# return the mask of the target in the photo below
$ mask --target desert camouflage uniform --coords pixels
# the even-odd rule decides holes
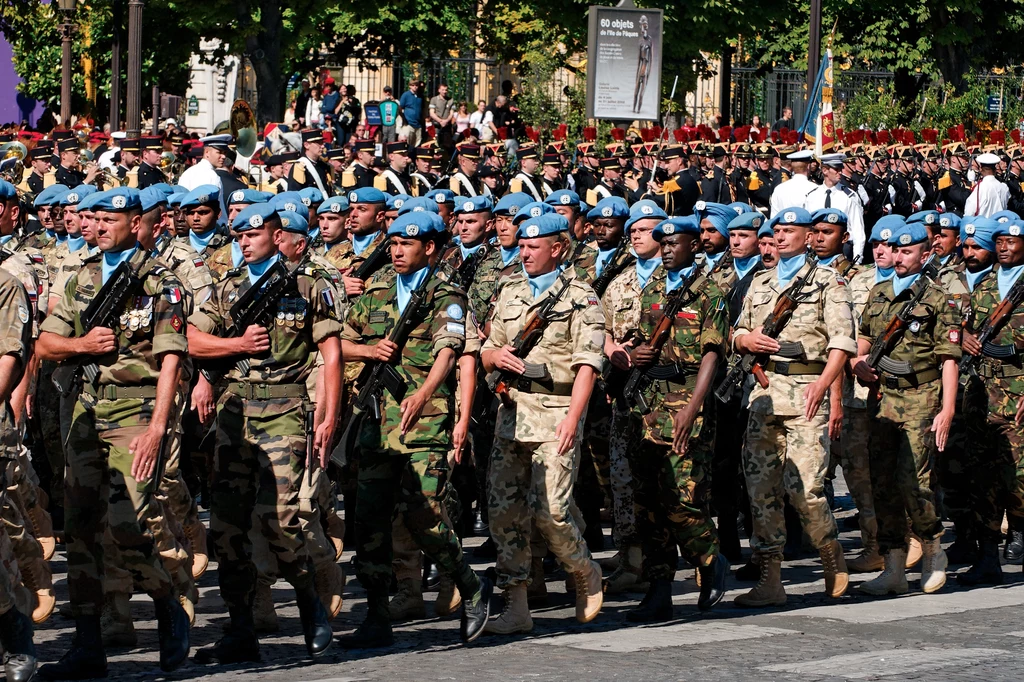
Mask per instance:
[[[566,418],[577,369],[586,365],[598,371],[602,368],[605,319],[601,305],[593,290],[569,269],[565,274],[572,282],[553,310],[553,319],[524,361],[547,364],[553,383],[546,389],[531,381],[514,382],[509,394],[514,404],[499,407],[489,475],[489,527],[498,549],[497,567],[501,589],[528,583],[531,564],[530,540],[532,527],[535,523],[550,548],[568,571],[583,570],[592,557],[572,512],[572,490],[576,476],[585,415],[581,417],[575,445],[566,453],[558,454],[557,426]],[[499,288],[489,336],[481,351],[495,350],[511,343],[535,307],[562,286],[558,281],[535,301],[525,277],[515,277]]]
[[[681,549],[685,559],[698,566],[707,566],[719,552],[718,536],[708,507],[715,436],[715,409],[713,397],[706,400],[693,424],[686,452],[683,456],[673,451],[673,417],[691,401],[702,357],[710,352],[723,357],[729,326],[725,294],[710,278],[702,277],[693,284],[692,293],[676,291],[666,295],[666,275],[659,270],[642,294],[642,313],[639,324],[643,337],[649,339],[662,318],[670,295],[684,295],[687,302],[673,320],[672,333],[662,350],[655,366],[676,365],[680,372],[675,378],[653,381],[643,391],[651,411],[645,415],[636,414],[642,421],[642,439],[633,457],[637,495],[637,522],[644,549],[644,574],[647,579],[673,579],[677,564],[677,546]]]
[[[275,555],[280,574],[298,590],[313,585],[313,568],[300,520],[300,492],[306,469],[306,445],[305,412],[308,407],[305,383],[315,363],[317,344],[341,332],[335,292],[329,277],[317,268],[308,267],[297,276],[294,289],[278,300],[276,317],[268,330],[273,351],[250,359],[249,372],[243,376],[236,364],[225,375],[229,385],[218,402],[216,446],[211,494],[211,535],[219,562],[218,577],[224,599],[231,606],[246,607],[255,588],[256,570],[252,557],[253,545],[250,535],[255,518]],[[247,266],[230,272],[214,286],[214,295],[191,316],[188,322],[201,331],[216,335],[231,326],[230,308],[251,286]]]
[[[478,579],[463,559],[461,547],[442,510],[448,491],[448,455],[454,418],[455,375],[453,371],[424,405],[420,418],[404,436],[400,431],[400,402],[385,391],[381,399],[381,423],[374,423],[370,415],[362,421],[357,437],[360,456],[357,495],[357,569],[360,581],[367,588],[386,589],[392,574],[392,518],[396,511],[404,517],[406,527],[417,544],[439,568],[472,594],[478,589]],[[412,396],[423,384],[442,349],[450,348],[459,356],[466,342],[466,300],[464,292],[436,279],[428,284],[426,299],[394,367],[407,387],[406,397]],[[350,308],[342,338],[355,343],[375,343],[389,336],[401,314],[397,305],[397,281],[374,280]]]
[[[356,254],[351,240],[345,240],[331,246],[325,254],[325,258],[340,271],[344,271],[349,268],[355,269],[365,262],[378,246],[386,237],[383,231],[375,235],[369,244],[360,254]]]
[[[941,535],[942,525],[936,513],[932,459],[936,452],[932,421],[940,408],[941,372],[940,355],[960,359],[960,316],[955,303],[940,285],[928,283],[924,296],[912,312],[913,319],[907,331],[888,355],[894,360],[908,362],[915,373],[907,378],[881,372],[880,399],[872,396],[869,401],[869,409],[873,417],[869,437],[869,449],[871,484],[878,529],[879,552],[884,554],[891,550],[907,549],[905,516],[910,515],[912,532],[923,541],[929,541]],[[912,294],[909,288],[897,298],[891,281],[885,281],[872,288],[862,316],[860,331],[866,341],[873,342]]]
[[[215,228],[218,232],[212,236],[210,240],[202,250],[198,252],[199,256],[206,261],[221,249],[230,245],[232,240],[230,235],[219,231],[222,228]],[[191,241],[186,233],[185,237],[177,237],[176,240],[182,242],[186,245],[191,246]]]
[[[797,359],[773,355],[765,367],[770,386],[766,389],[754,384],[749,397],[749,417],[744,455],[744,473],[751,501],[754,532],[750,543],[758,557],[781,556],[785,542],[784,495],[788,494],[814,547],[820,549],[837,537],[837,527],[824,495],[824,480],[828,463],[827,421],[829,408],[827,394],[814,419],[806,420],[803,393],[806,386],[819,378],[831,350],[838,349],[853,355],[856,351],[856,331],[853,319],[851,294],[843,279],[831,268],[819,267],[805,287],[806,296],[795,309],[792,318],[778,337],[779,342],[800,342],[803,347],[803,355]],[[761,327],[769,316],[782,290],[775,269],[757,274],[744,301],[734,339]],[[794,278],[802,277],[810,266],[805,265]]]
[[[137,585],[155,599],[171,595],[174,590],[167,555],[162,561],[151,531],[165,522],[165,510],[157,497],[150,497],[152,481],[136,481],[131,475],[132,456],[128,450],[131,440],[145,431],[152,413],[161,354],[187,352],[183,303],[186,294],[176,277],[159,262],[150,258],[143,266],[143,283],[139,294],[131,298],[114,329],[119,341],[119,353],[95,358],[100,371],[95,385],[85,384],[74,406],[67,439],[66,518],[69,587],[75,616],[99,616],[104,594],[104,535],[108,528],[124,568],[128,569]],[[85,259],[81,272],[71,277],[52,315],[45,320],[40,330],[66,337],[83,335],[81,316],[102,285],[101,257],[97,255]],[[175,558],[182,558],[179,546]]]
[[[234,263],[233,248],[233,241],[222,246],[213,253],[210,257],[205,259],[206,264],[215,280],[222,278],[228,271],[232,270],[241,265],[240,262],[238,266]]]
[[[1024,371],[1019,353],[1010,359],[983,358],[978,369],[978,378],[973,379],[968,390],[968,406],[965,412],[970,448],[967,448],[965,466],[960,475],[966,479],[964,486],[970,494],[970,509],[973,513],[973,525],[981,540],[997,542],[1001,539],[1001,522],[1005,511],[1011,528],[1017,530],[1024,528],[1024,427],[1016,423],[1017,404],[1024,396]],[[971,328],[979,328],[1001,302],[996,276],[990,275],[981,280],[970,298]],[[1014,346],[1019,352],[1024,343],[1021,331],[1024,327],[1024,306],[1018,306],[991,343],[1002,346]]]

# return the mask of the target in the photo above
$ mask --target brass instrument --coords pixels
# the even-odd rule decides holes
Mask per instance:
[[[99,188],[106,190],[121,187],[122,183],[116,174],[109,169],[100,167],[97,179],[97,184],[102,186]]]
[[[175,185],[185,169],[185,166],[172,151],[163,151],[161,155],[158,167],[165,175],[169,184]]]
[[[236,142],[236,151],[238,156],[248,158],[252,156],[255,151],[257,143],[257,136],[256,117],[247,101],[238,98],[232,105],[229,118],[230,126],[229,130]]]
[[[21,142],[13,141],[4,144],[0,146],[0,176],[15,186],[21,185],[25,177],[25,167],[24,160],[27,156],[28,152],[27,148]],[[13,159],[13,163],[9,161]]]

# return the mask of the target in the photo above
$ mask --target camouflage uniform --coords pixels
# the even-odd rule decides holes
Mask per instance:
[[[228,271],[235,269],[233,250],[233,242],[229,242],[218,249],[205,259],[206,264],[210,271],[214,279],[219,279],[225,275]]]
[[[325,254],[325,258],[340,271],[344,271],[350,268],[355,269],[365,262],[378,246],[385,238],[385,232],[378,232],[369,244],[361,253],[357,255],[350,240],[345,240],[332,246]]]
[[[553,383],[548,389],[530,381],[516,382],[509,393],[513,404],[499,407],[489,475],[489,526],[498,549],[499,586],[504,589],[528,583],[531,563],[529,547],[531,528],[536,523],[548,545],[569,572],[587,570],[592,556],[571,513],[571,494],[578,467],[579,450],[585,416],[581,418],[575,446],[564,454],[558,454],[557,426],[567,415],[577,368],[587,365],[598,371],[602,368],[605,318],[599,301],[590,286],[579,280],[571,269],[565,272],[572,282],[553,310],[554,318],[524,361],[547,364]],[[562,285],[556,283],[536,301],[523,275],[508,280],[499,290],[489,336],[481,351],[500,349],[512,341],[536,305]]]
[[[1017,404],[1024,396],[1024,373],[1019,354],[1011,359],[1000,359],[984,356],[978,368],[979,378],[973,379],[968,389],[968,400],[965,417],[971,447],[967,449],[962,478],[966,479],[963,486],[970,494],[970,509],[973,513],[974,528],[981,540],[998,543],[1001,538],[1001,522],[1005,511],[1012,529],[1024,528],[1024,459],[1021,455],[1024,444],[1024,427],[1016,423]],[[971,327],[980,327],[1001,301],[996,277],[991,274],[980,281],[970,298]],[[990,343],[1021,348],[1021,330],[1024,325],[1024,305],[1014,310],[1009,320]]]
[[[941,371],[939,355],[960,359],[960,316],[949,294],[938,285],[929,283],[921,300],[912,312],[913,318],[907,331],[888,355],[894,360],[909,362],[913,375],[903,376],[881,373],[880,398],[870,397],[869,406],[873,419],[869,440],[871,486],[878,527],[879,552],[884,554],[892,550],[906,550],[906,514],[910,515],[912,532],[924,542],[941,536],[942,524],[936,513],[932,461],[935,451],[935,438],[930,426],[940,407]],[[872,288],[860,324],[860,331],[866,341],[871,342],[880,334],[911,294],[909,289],[896,298],[892,281],[885,281]]]
[[[853,319],[851,294],[843,279],[831,268],[819,267],[803,290],[808,294],[797,306],[790,321],[778,337],[779,342],[802,343],[803,355],[796,359],[773,354],[765,367],[770,387],[766,389],[754,384],[749,397],[749,417],[744,454],[744,474],[751,501],[754,531],[751,541],[755,554],[762,558],[782,555],[786,537],[783,515],[785,494],[799,515],[806,533],[817,550],[826,547],[837,537],[837,527],[824,495],[824,482],[828,461],[827,421],[829,404],[826,396],[813,420],[806,420],[803,392],[807,385],[818,379],[833,348],[853,355],[856,351],[856,331]],[[782,290],[775,269],[757,274],[744,301],[734,339],[761,327],[769,316]],[[809,266],[805,265],[795,277],[803,276]]]
[[[120,346],[117,354],[94,358],[101,369],[95,385],[85,384],[74,406],[67,440],[66,521],[69,590],[75,616],[99,616],[103,598],[103,537],[108,528],[122,560],[137,585],[156,600],[173,594],[172,580],[148,531],[163,521],[164,510],[159,500],[148,495],[153,482],[136,481],[131,475],[132,456],[127,449],[133,438],[145,432],[152,412],[159,369],[158,356],[168,352],[184,354],[187,350],[182,287],[176,277],[155,259],[144,263],[141,293],[130,300],[114,329]],[[81,272],[71,277],[52,315],[45,320],[40,330],[66,337],[83,335],[81,316],[102,285],[101,254],[85,259]]]
[[[672,292],[686,297],[686,303],[673,321],[671,336],[662,349],[656,367],[675,365],[679,371],[675,377],[650,382],[643,393],[652,411],[639,417],[642,421],[642,440],[633,458],[637,495],[637,523],[643,543],[645,577],[651,580],[674,578],[677,562],[677,545],[686,559],[697,566],[708,566],[719,551],[718,537],[708,507],[715,436],[714,398],[707,400],[694,422],[686,453],[681,455],[673,451],[673,417],[692,400],[698,370],[705,354],[714,353],[722,358],[729,328],[725,294],[710,278],[701,277],[689,293]],[[668,298],[665,275],[658,273],[642,294],[642,312],[639,325],[644,338],[651,338],[655,328],[663,317]]]
[[[357,495],[357,569],[360,582],[369,589],[387,589],[392,571],[392,517],[396,511],[404,516],[406,527],[417,544],[446,575],[452,576],[467,595],[478,590],[478,579],[463,558],[461,546],[441,510],[448,492],[447,456],[451,446],[451,432],[454,421],[455,375],[453,371],[426,402],[419,419],[403,437],[400,431],[399,401],[385,391],[381,401],[381,423],[374,423],[369,415],[362,422],[357,436],[360,455]],[[404,344],[396,370],[402,377],[409,397],[422,386],[442,349],[451,348],[458,357],[466,344],[466,300],[464,292],[436,279],[428,284],[424,308],[414,314],[416,323]],[[353,343],[373,343],[388,337],[401,314],[397,305],[397,280],[371,282],[362,296],[350,307],[342,338]]]
[[[218,404],[211,512],[211,535],[219,563],[218,578],[225,601],[232,607],[249,605],[256,579],[250,534],[255,516],[275,555],[281,575],[298,590],[313,586],[313,568],[301,528],[299,495],[306,468],[307,435],[305,430],[306,382],[315,362],[317,344],[340,332],[335,293],[329,278],[318,268],[307,266],[296,278],[295,288],[278,301],[275,319],[269,330],[272,352],[249,358],[250,366],[246,376],[234,365],[225,376],[229,383]],[[231,326],[230,308],[251,286],[247,266],[230,272],[214,285],[214,295],[191,315],[188,322],[203,332],[216,334]]]

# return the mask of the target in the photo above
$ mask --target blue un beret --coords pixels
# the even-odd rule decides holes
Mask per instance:
[[[453,204],[455,200],[455,193],[449,189],[434,189],[428,193],[427,197],[435,201],[438,205],[445,204]]]
[[[531,203],[533,200],[531,196],[523,192],[513,192],[502,197],[495,206],[494,211],[495,215],[506,216],[515,216],[521,208]]]
[[[764,225],[765,221],[764,216],[759,212],[753,211],[751,212],[746,212],[732,219],[728,225],[728,229],[730,232],[734,230],[745,230],[758,231]]]
[[[124,187],[109,189],[93,199],[93,210],[97,211],[112,212],[124,212],[140,209],[141,205],[140,199],[138,191],[132,188]]]
[[[201,185],[192,190],[181,200],[180,205],[181,209],[186,209],[203,205],[207,205],[219,207],[220,189],[214,185]]]
[[[413,198],[411,195],[405,194],[396,194],[394,195],[386,194],[386,207],[388,211],[397,211],[401,209],[407,201]]]
[[[308,221],[306,217],[298,212],[290,211],[280,211],[278,215],[281,221],[282,229],[285,231],[308,236]]]
[[[554,214],[555,212],[553,207],[542,202],[533,201],[520,207],[519,211],[513,216],[513,225],[519,225],[524,221],[529,219],[538,217],[549,214]]]
[[[287,191],[274,196],[269,202],[277,211],[286,211],[299,212],[300,207],[306,208],[298,191]]]
[[[318,188],[312,187],[308,187],[298,191],[304,203],[307,207],[318,204],[324,201],[324,196]]]
[[[534,217],[530,217],[519,224],[516,234],[516,239],[529,239],[549,236],[568,231],[569,224],[567,219],[551,209],[551,212]]]
[[[62,195],[60,202],[60,206],[75,206],[79,204],[81,200],[90,195],[99,192],[98,188],[92,185],[87,185],[83,184],[69,190]]]
[[[774,228],[767,223],[764,223],[761,228],[760,227],[757,232],[758,240],[765,237],[774,238]]]
[[[815,224],[824,222],[831,224],[840,225],[845,228],[848,223],[848,216],[842,211],[836,208],[823,208],[816,211],[812,216],[812,223]]]
[[[382,204],[386,203],[386,198],[383,192],[373,187],[363,187],[349,192],[348,197],[350,204],[364,203],[369,204]]]
[[[491,198],[487,196],[476,196],[472,197],[458,197],[455,203],[454,215],[482,212],[491,212],[493,209],[493,204]]]
[[[981,248],[991,252],[995,251],[994,237],[1001,224],[992,218],[978,217],[972,217],[962,221],[960,225],[960,236],[961,242],[965,242],[969,239],[973,239],[976,245]],[[1008,220],[1007,225],[1014,224]]]
[[[995,213],[990,216],[991,219],[998,223],[1020,220],[1020,216],[1012,210],[1004,210]]]
[[[321,215],[331,213],[341,214],[349,210],[349,202],[346,196],[337,195],[339,196],[333,196],[325,200],[317,209],[317,215]]]
[[[944,213],[940,215],[939,222],[940,229],[958,229],[960,226],[962,221],[961,217],[953,213]],[[995,220],[995,215],[991,217]],[[997,219],[996,222],[1000,222]]]
[[[63,184],[55,184],[43,189],[36,197],[33,203],[34,207],[49,206],[53,204],[54,197],[57,197],[64,192],[68,191],[69,188]]]
[[[161,189],[154,185],[146,188],[139,192],[140,196],[141,209],[144,214],[162,204],[165,205],[168,203],[168,197]],[[79,204],[79,210],[82,210],[84,202]]]
[[[278,214],[274,206],[270,203],[258,203],[249,205],[238,213],[232,223],[232,230],[238,233],[261,227],[264,223],[277,217]]]
[[[808,227],[813,223],[811,213],[800,207],[791,207],[782,210],[769,221],[769,226],[773,228],[781,224]]]
[[[873,227],[870,236],[870,241],[879,242],[888,242],[893,233],[904,226],[905,222],[901,215],[887,215],[879,219]]]
[[[629,218],[629,208],[627,203],[623,198],[613,196],[601,199],[587,214],[587,220],[594,220],[600,218]]]
[[[665,236],[670,236],[676,234],[688,234],[699,235],[700,231],[699,224],[695,216],[691,215],[689,216],[680,216],[667,219],[654,228],[652,235],[655,240],[660,242]]]
[[[935,226],[939,224],[939,212],[935,210],[924,210],[911,214],[905,221],[907,224],[920,223],[930,227]]]
[[[633,224],[640,220],[651,219],[656,219],[663,220],[669,217],[662,208],[652,201],[644,199],[636,202],[630,209],[630,213],[625,225],[625,229],[629,229]]]
[[[407,213],[396,218],[386,232],[388,236],[400,236],[414,238],[432,238],[445,231],[444,221],[438,214],[424,210]]]
[[[737,201],[737,202],[728,203],[728,207],[734,210],[737,215],[741,215],[745,213],[749,213],[755,211],[749,204],[742,202]]]
[[[88,211],[93,211],[96,201],[101,198],[102,192],[94,192],[79,201],[77,208],[77,212],[80,213]],[[140,193],[140,203],[141,201],[141,191]]]
[[[574,208],[579,208],[581,204],[580,196],[575,192],[571,190],[558,190],[548,195],[544,200],[544,203],[554,206],[570,206]]]
[[[930,238],[924,223],[918,222],[906,224],[892,232],[894,233],[889,237],[888,242],[891,246],[898,247],[903,247],[928,242]]]
[[[435,214],[439,214],[439,208],[437,203],[433,200],[427,197],[412,197],[405,200],[403,204],[398,209],[399,216],[412,212],[427,212]]]
[[[241,204],[248,205],[267,202],[276,196],[268,192],[264,192],[246,188],[233,191],[229,196],[226,203],[229,205],[237,205]]]
[[[995,223],[996,227],[993,231],[993,237],[1007,236],[1018,237],[1024,237],[1024,222],[1018,220],[1016,221],[1009,221],[1002,223]]]
[[[4,179],[0,185],[0,201],[5,201],[17,198],[17,190],[15,186]]]

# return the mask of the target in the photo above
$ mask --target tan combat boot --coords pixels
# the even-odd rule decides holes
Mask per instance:
[[[189,626],[194,628],[195,620],[195,611],[194,604],[188,596],[184,594],[179,594],[179,601],[182,607],[189,619]]]
[[[183,528],[190,543],[192,552],[192,573],[193,579],[199,579],[207,570],[209,563],[209,558],[207,544],[207,532],[205,527],[202,523],[197,521],[196,523],[190,523]]]
[[[847,590],[849,583],[849,575],[842,547],[838,540],[834,540],[828,545],[819,550],[822,563],[825,582],[825,591],[827,596],[835,598],[841,597]]]
[[[948,563],[946,555],[940,544],[941,535],[932,540],[922,541],[923,561],[921,572],[921,588],[924,593],[929,594],[936,592],[946,584],[946,570]]]
[[[336,553],[335,561],[340,561],[342,557],[344,549],[345,524],[342,518],[335,512],[331,511],[326,514],[327,521],[326,526],[326,533],[328,538],[334,546]]]
[[[252,608],[255,630],[259,633],[272,633],[278,631],[278,621],[270,583],[257,579]]]
[[[488,621],[483,632],[489,634],[503,634],[528,633],[533,629],[533,622],[527,602],[526,584],[519,584],[505,590],[504,596],[505,602],[502,612],[499,616]]]
[[[589,623],[597,617],[603,605],[603,585],[600,567],[595,561],[589,561],[587,566],[584,570],[575,572],[576,598],[576,617],[579,623]]]
[[[399,581],[398,591],[388,604],[391,622],[398,622],[415,619],[421,619],[426,617],[425,605],[419,579],[406,578]]]
[[[441,618],[445,618],[456,612],[462,604],[462,597],[452,578],[442,574],[439,584],[437,597],[434,606],[436,615]]]
[[[646,593],[649,587],[648,583],[642,580],[642,552],[640,546],[628,546],[621,555],[622,559],[618,567],[605,580],[607,594],[616,594],[626,592],[635,592]]]
[[[548,600],[548,594],[545,577],[543,563],[543,557],[535,557],[531,558],[530,582],[527,591],[528,604],[532,607],[538,607],[546,605]]]
[[[735,598],[734,603],[739,606],[753,607],[784,606],[787,600],[787,596],[781,581],[781,566],[782,558],[778,556],[762,556],[759,560],[760,576],[756,585],[748,592]]]
[[[26,515],[33,535],[42,548],[43,560],[50,561],[55,552],[56,542],[51,516],[44,507],[38,504],[26,507]]]
[[[21,566],[22,577],[24,585],[32,594],[32,611],[30,615],[34,623],[38,625],[46,621],[51,615],[56,605],[56,601],[52,583],[52,574],[50,564],[41,558],[24,562]]]
[[[884,554],[884,569],[880,575],[875,578],[860,585],[859,590],[868,594],[879,596],[890,594],[904,594],[909,590],[906,575],[906,550],[894,549]]]
[[[922,560],[923,552],[921,542],[916,536],[908,535],[908,548],[906,558],[906,563],[905,568],[909,569],[917,565]]]
[[[341,566],[333,562],[329,562],[317,567],[314,577],[315,586],[322,603],[327,612],[330,619],[334,618],[341,612],[343,605],[344,574]]]
[[[852,573],[862,573],[873,572],[884,569],[884,559],[878,552],[878,547],[877,540],[873,537],[862,535],[863,547],[859,555],[855,558],[847,562],[848,569]]]
[[[105,594],[100,622],[102,642],[105,647],[134,647],[137,643],[137,638],[130,610],[130,594],[117,592]]]

